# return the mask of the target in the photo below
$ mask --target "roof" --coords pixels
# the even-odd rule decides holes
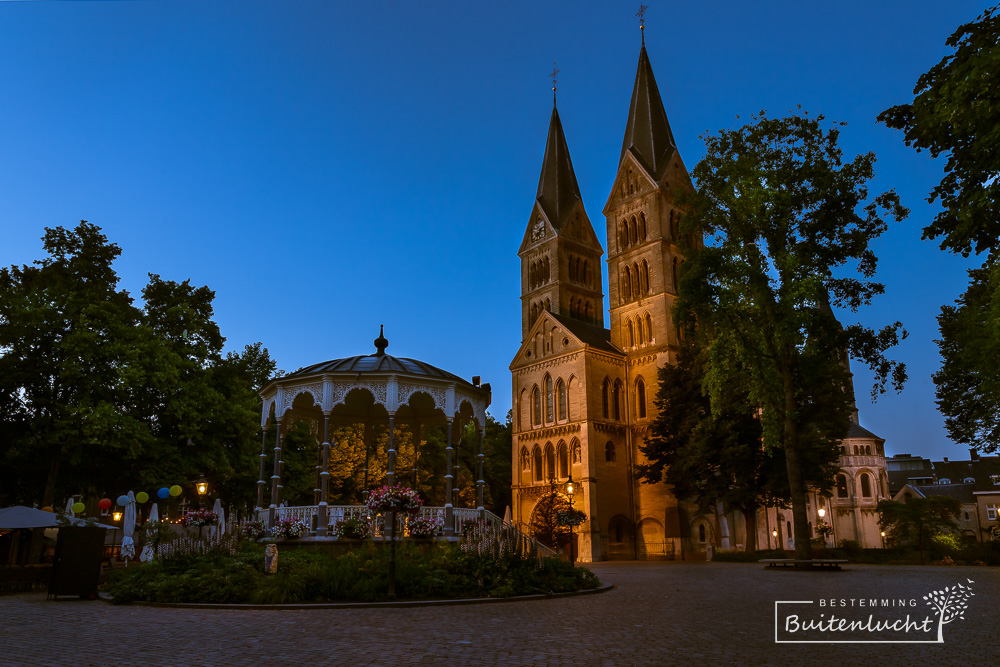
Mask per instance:
[[[881,440],[884,441],[884,439],[874,434],[858,424],[852,421],[849,429],[846,438],[871,439]]]
[[[545,213],[554,229],[558,232],[569,217],[577,202],[583,202],[581,196],[557,108],[554,103],[539,180],[536,201]]]
[[[468,381],[456,375],[422,361],[385,354],[373,354],[371,355],[361,355],[326,361],[301,368],[276,380],[283,382],[290,379],[324,373],[381,374],[397,373],[455,382],[468,388],[478,389]]]
[[[611,333],[609,329],[587,323],[562,315],[547,313],[556,320],[582,342],[591,347],[620,355],[625,353],[611,343]]]
[[[646,50],[643,43],[640,53],[626,128],[621,150],[620,161],[624,158],[626,151],[631,152],[640,164],[658,181],[663,177],[670,159],[676,150],[676,145],[655,80]]]
[[[960,502],[967,503],[975,503],[974,488],[974,484],[935,484],[931,485],[909,485],[920,493],[925,497],[936,496],[945,496],[957,498]]]

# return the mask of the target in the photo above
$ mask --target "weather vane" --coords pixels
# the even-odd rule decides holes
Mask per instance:
[[[635,15],[640,19],[640,29],[642,37],[642,42],[644,46],[644,14],[648,8],[648,5],[640,4],[640,8]]]
[[[557,90],[556,83],[556,78],[558,74],[561,70],[557,69],[555,61],[553,61],[553,70],[548,76],[552,79],[552,83],[553,99],[555,104],[556,90]]]

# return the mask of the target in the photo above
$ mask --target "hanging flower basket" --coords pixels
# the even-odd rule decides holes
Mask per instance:
[[[556,512],[556,525],[564,527],[574,527],[579,525],[586,520],[586,514],[582,511],[574,509],[569,509]]]
[[[210,510],[204,509],[198,509],[187,512],[181,519],[181,524],[185,527],[199,527],[216,525],[218,522],[218,515]]]
[[[251,540],[257,540],[263,538],[267,533],[267,527],[265,521],[252,521],[243,525],[241,531],[244,537]]]
[[[416,490],[397,485],[392,487],[385,486],[372,490],[367,499],[367,508],[376,513],[385,513],[392,512],[414,514],[421,509],[423,502]]]

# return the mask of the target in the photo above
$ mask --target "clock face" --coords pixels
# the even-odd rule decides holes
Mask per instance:
[[[543,220],[539,219],[534,226],[532,232],[532,240],[538,240],[545,237],[545,226]]]

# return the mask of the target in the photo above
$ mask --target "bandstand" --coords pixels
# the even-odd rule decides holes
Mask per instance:
[[[255,514],[270,526],[278,519],[291,517],[304,520],[315,527],[315,537],[327,537],[337,521],[365,515],[363,505],[328,505],[331,453],[335,455],[336,443],[331,441],[331,432],[339,426],[363,423],[388,424],[388,445],[384,480],[370,480],[371,486],[396,484],[396,464],[397,448],[395,426],[400,423],[417,423],[428,427],[444,426],[447,434],[444,507],[423,507],[424,517],[442,519],[446,538],[456,535],[465,521],[481,520],[496,524],[500,519],[484,509],[483,448],[487,409],[491,399],[490,384],[480,384],[478,376],[471,382],[424,362],[385,354],[388,343],[381,327],[374,354],[350,357],[313,364],[269,382],[258,391],[263,400],[261,426],[263,431]],[[282,439],[290,424],[303,418],[322,425],[316,431],[321,434],[315,506],[282,507]],[[476,508],[456,508],[453,503],[453,486],[456,482],[453,465],[453,437],[470,423],[476,424]],[[272,454],[269,505],[265,504],[268,460],[267,433],[272,422],[277,428]]]

